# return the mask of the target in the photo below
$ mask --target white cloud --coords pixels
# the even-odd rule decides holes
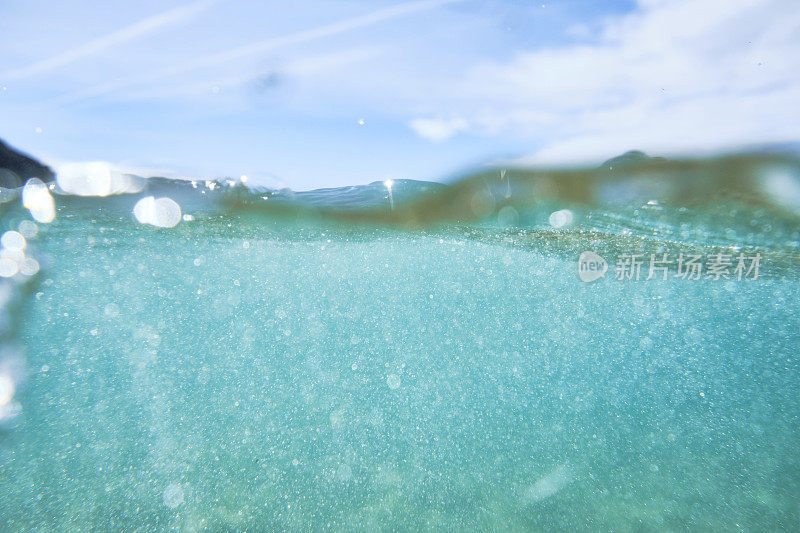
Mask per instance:
[[[409,124],[412,129],[421,137],[434,141],[443,141],[468,128],[468,123],[466,120],[457,118],[448,120],[439,118],[429,119],[412,119]]]
[[[606,21],[594,44],[569,45],[518,54],[506,62],[485,63],[472,68],[453,86],[446,87],[426,113],[461,117],[450,122],[469,125],[473,132],[528,136],[543,146],[525,162],[598,158],[633,148],[657,151],[710,149],[745,143],[797,139],[797,124],[800,120],[800,72],[794,63],[800,55],[800,12],[793,3],[780,0],[640,0],[635,12]],[[413,127],[421,136],[431,138],[449,133],[446,125],[422,122],[423,128]]]

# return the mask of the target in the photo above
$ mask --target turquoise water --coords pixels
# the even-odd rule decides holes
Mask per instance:
[[[710,210],[633,215],[631,208],[571,207],[582,226],[572,231],[543,230],[541,211],[517,209],[529,232],[492,218],[467,226],[457,223],[412,230],[381,225],[349,225],[317,218],[277,218],[225,210],[203,213],[172,228],[151,228],[98,204],[61,198],[55,222],[41,225],[29,245],[43,269],[18,289],[20,302],[7,346],[18,346],[26,371],[17,373],[16,400],[22,412],[0,429],[0,530],[177,530],[248,531],[279,530],[795,530],[800,524],[800,367],[800,282],[788,257],[798,228],[793,219],[768,212],[734,221],[754,231],[750,219],[771,227],[765,233],[727,233]],[[764,276],[755,280],[617,280],[611,274],[589,285],[577,279],[575,251],[642,241],[641,226],[609,235],[627,216],[651,229],[647,246],[661,250],[657,236],[681,234],[681,223],[719,227],[715,239],[683,241],[700,248],[740,239],[743,247],[766,242]],[[601,220],[603,233],[583,234],[588,220]],[[25,214],[15,211],[5,217],[6,230],[15,226]]]

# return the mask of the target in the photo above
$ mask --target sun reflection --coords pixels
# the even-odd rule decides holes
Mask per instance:
[[[387,189],[390,202],[390,208],[392,211],[394,207],[393,200],[392,188],[394,184],[394,180],[390,179],[386,179],[383,183],[386,188]]]

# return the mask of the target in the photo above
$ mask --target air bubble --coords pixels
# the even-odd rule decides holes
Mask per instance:
[[[168,228],[173,227],[179,223],[181,219],[181,210],[179,204],[170,198],[164,197],[156,199],[152,196],[148,196],[139,200],[135,205],[133,211],[134,215],[138,222],[164,228]]]

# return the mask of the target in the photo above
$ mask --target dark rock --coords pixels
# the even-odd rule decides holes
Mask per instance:
[[[22,186],[29,179],[35,177],[47,182],[53,180],[55,176],[51,169],[32,158],[15,150],[0,140],[0,187],[9,188],[14,188]]]

